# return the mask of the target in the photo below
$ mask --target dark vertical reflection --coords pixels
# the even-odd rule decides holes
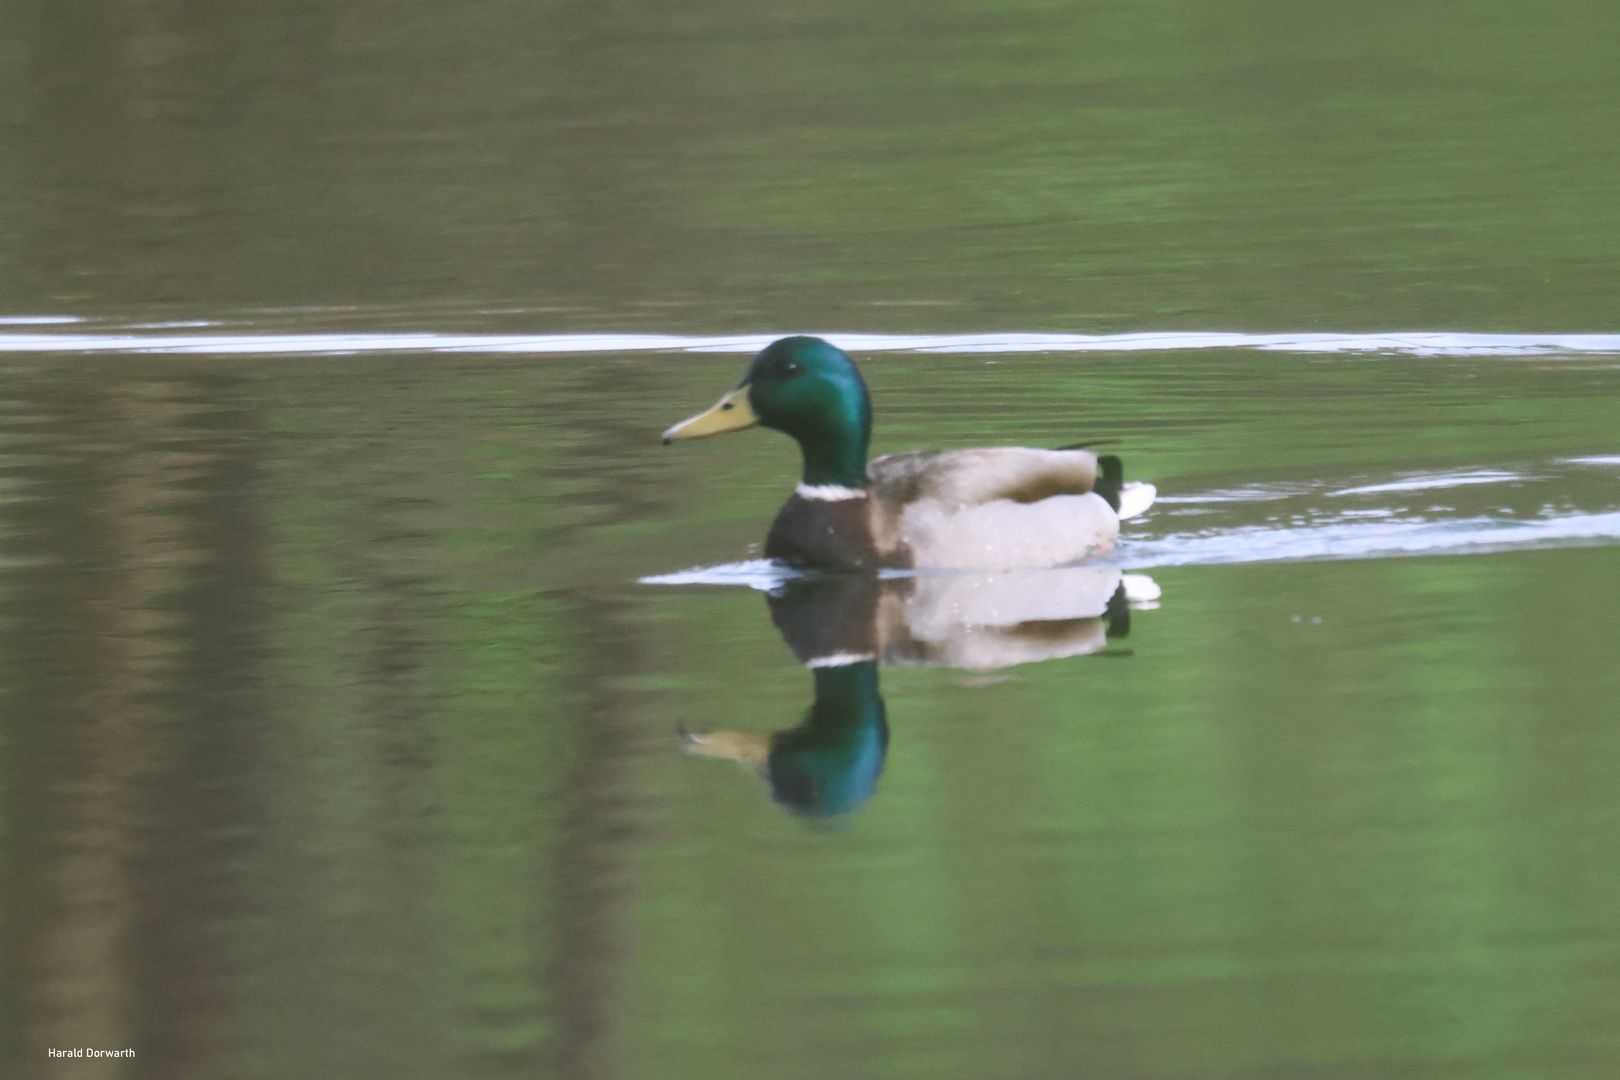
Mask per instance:
[[[633,837],[630,824],[635,801],[626,768],[637,738],[618,694],[608,684],[608,671],[633,669],[626,632],[616,624],[612,607],[580,597],[574,643],[584,653],[575,701],[574,761],[563,782],[560,839],[550,858],[554,893],[550,932],[554,945],[546,977],[552,993],[551,1072],[561,1080],[599,1080],[615,1074],[609,1049],[623,971],[630,886],[626,857]]]
[[[253,762],[261,726],[257,657],[262,653],[267,561],[253,414],[233,401],[230,384],[203,384],[177,387],[195,411],[189,431],[176,432],[197,458],[188,501],[187,542],[196,552],[196,569],[175,595],[179,660],[168,696],[177,730],[164,741],[176,747],[175,761],[153,794],[153,818],[160,833],[148,840],[138,868],[142,900],[137,936],[143,947],[136,975],[142,1002],[141,1026],[149,1035],[150,1057],[172,1076],[219,1076],[235,1059],[236,966],[226,951],[224,927],[244,906],[232,866],[259,811],[247,800],[239,782]]]
[[[224,939],[226,923],[243,907],[230,867],[253,812],[242,782],[258,733],[252,697],[264,582],[252,416],[233,404],[230,383],[210,378],[109,377],[102,371],[15,378],[6,405],[3,462],[9,495],[4,580],[8,618],[0,633],[6,670],[4,785],[8,845],[5,973],[6,1059],[33,1065],[42,1076],[218,1077],[230,1069],[236,969]],[[47,1058],[47,1047],[135,1048],[135,1061]]]
[[[564,1080],[600,1080],[620,1074],[612,1054],[628,976],[631,908],[636,850],[648,840],[634,825],[649,818],[645,795],[637,794],[635,766],[648,752],[647,733],[632,696],[617,686],[618,678],[643,664],[640,628],[620,595],[579,588],[558,592],[572,612],[570,646],[576,660],[567,679],[569,701],[556,713],[567,728],[572,761],[561,782],[558,842],[547,858],[551,892],[549,938],[552,950],[544,977],[551,998],[550,1074]],[[623,466],[647,433],[613,404],[645,394],[648,372],[628,365],[601,365],[580,380],[576,399],[584,410],[569,458],[549,463],[556,473],[583,489],[575,498],[591,506],[599,529],[643,520],[662,497],[650,478]],[[559,548],[577,539],[552,540]]]
[[[267,423],[284,441],[275,444],[266,527],[275,545],[272,623],[264,656],[266,728],[251,783],[266,811],[243,872],[245,890],[254,900],[253,921],[242,926],[245,1059],[269,1077],[445,1076],[446,1017],[455,1007],[443,992],[435,928],[431,717],[441,704],[430,663],[442,643],[434,623],[433,564],[417,554],[420,540],[410,514],[419,508],[423,460],[437,461],[438,432],[407,420],[414,393],[385,386],[340,387],[340,381],[304,383],[284,371],[285,382],[265,391]],[[286,417],[309,400],[348,419],[335,430],[288,430]],[[364,394],[365,410],[349,406]]]
[[[426,728],[432,698],[423,689],[423,669],[432,646],[420,579],[365,553],[373,541],[360,541],[337,589],[354,595],[353,609],[319,611],[321,637],[302,637],[286,644],[296,668],[278,671],[272,720],[255,780],[269,811],[246,885],[264,918],[248,940],[244,992],[253,994],[252,1042],[269,1075],[337,1078],[378,1073],[401,1078],[441,1076],[447,1006],[436,994],[431,906],[434,883],[427,842],[429,803],[426,774],[432,751]],[[356,498],[352,515],[373,524],[359,533],[374,536],[390,522],[374,501]]]

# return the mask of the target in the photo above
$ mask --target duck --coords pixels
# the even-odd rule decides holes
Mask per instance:
[[[976,673],[1094,653],[1129,635],[1132,605],[1156,601],[1158,588],[1151,578],[1106,565],[1065,567],[1034,572],[972,572],[915,575],[817,574],[788,579],[766,595],[772,621],[797,660],[810,669],[875,659],[884,667],[951,668]]]
[[[680,733],[681,750],[688,755],[734,761],[764,781],[773,800],[794,816],[829,824],[860,810],[877,790],[889,744],[889,728],[880,685],[880,667],[953,668],[979,674],[1014,666],[1090,654],[1129,655],[1105,649],[1130,633],[1130,604],[1156,600],[1159,590],[1153,580],[1109,567],[1073,567],[1050,571],[892,576],[841,573],[807,575],[788,580],[765,596],[773,624],[813,681],[813,704],[798,726],[772,732],[728,730]]]
[[[1152,484],[1124,482],[1121,460],[1080,445],[1051,449],[1009,446],[907,451],[868,458],[873,416],[870,393],[856,363],[843,351],[820,337],[797,335],[774,340],[752,359],[739,384],[710,408],[671,426],[663,434],[663,444],[716,436],[760,426],[785,433],[796,441],[802,454],[802,477],[767,533],[764,556],[791,566],[831,570],[1011,570],[1056,567],[1110,551],[1118,537],[1120,520],[1144,513],[1157,495]]]
[[[795,816],[826,821],[844,818],[860,810],[875,792],[886,761],[889,731],[876,660],[864,659],[812,667],[814,701],[800,725],[772,733],[733,731],[682,734],[682,751],[689,755],[735,761],[757,775],[768,787],[773,801]]]

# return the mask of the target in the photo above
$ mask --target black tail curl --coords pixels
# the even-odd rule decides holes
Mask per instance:
[[[1123,483],[1123,467],[1120,459],[1114,455],[1102,455],[1097,458],[1099,475],[1093,486],[1093,491],[1104,499],[1117,513],[1120,505],[1120,494]]]

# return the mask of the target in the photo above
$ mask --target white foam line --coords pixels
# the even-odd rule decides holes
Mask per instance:
[[[1337,490],[1325,493],[1330,497],[1387,492],[1399,492],[1451,488],[1471,485],[1517,481],[1536,479],[1515,473],[1499,470],[1477,470],[1466,472],[1420,475],[1396,481]]]
[[[207,320],[192,320],[188,321],[177,321],[134,324],[130,325],[125,329],[152,330],[199,328],[219,325],[217,321]]]
[[[1291,529],[1245,528],[1206,534],[1174,535],[1155,540],[1121,542],[1112,561],[1131,570],[1171,566],[1378,558],[1425,555],[1483,553],[1491,551],[1591,544],[1620,541],[1620,511],[1534,520],[1475,518],[1434,522],[1358,522]]]
[[[1561,459],[1562,463],[1597,466],[1620,465],[1620,454],[1610,456],[1593,456]]]
[[[1158,495],[1155,504],[1172,504],[1250,503],[1282,500],[1313,492],[1319,485],[1294,484],[1289,485],[1255,486],[1243,488],[1224,489],[1189,495]]]
[[[1075,353],[1239,348],[1310,353],[1401,353],[1417,355],[1486,356],[1522,356],[1556,354],[1620,354],[1620,334],[1546,335],[1473,334],[1430,332],[1363,334],[1251,334],[1220,332],[1153,332],[1107,335],[1020,333],[961,335],[895,335],[828,333],[824,337],[851,352],[994,353],[1041,352]],[[0,352],[235,354],[281,355],[392,352],[472,352],[518,354],[673,351],[713,353],[753,353],[781,335],[765,334],[701,337],[650,334],[460,335],[421,333],[144,335],[125,331],[97,334],[0,334]],[[19,316],[0,319],[0,325],[80,321],[70,316]]]
[[[642,584],[665,585],[699,585],[744,586],[767,592],[772,591],[790,581],[805,575],[780,563],[765,558],[707,567],[696,567],[672,573],[648,576],[638,579]]]
[[[1554,547],[1593,545],[1620,541],[1620,511],[1534,520],[1475,518],[1429,522],[1362,521],[1295,528],[1247,527],[1202,534],[1179,534],[1151,540],[1124,539],[1106,562],[1130,570],[1183,566],[1367,559],[1449,554],[1460,555]],[[773,590],[805,574],[769,560],[753,560],[640,578],[642,584],[744,586],[763,591]]]

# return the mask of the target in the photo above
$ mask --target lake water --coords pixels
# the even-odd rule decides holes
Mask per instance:
[[[1620,1073],[1620,316],[1619,8],[1568,0],[1536,5],[1239,2],[403,4],[7,6],[0,25],[0,1074],[24,1078],[729,1080],[873,1077],[1129,1080],[1605,1080]],[[798,467],[791,442],[768,431],[664,448],[657,434],[730,388],[762,342],[792,331],[824,332],[861,361],[877,406],[874,449],[1102,441],[1161,496],[1107,557],[1061,572],[805,580],[763,561],[758,546]],[[824,661],[882,624],[881,663]],[[52,1057],[70,1049],[134,1050],[134,1057]]]

